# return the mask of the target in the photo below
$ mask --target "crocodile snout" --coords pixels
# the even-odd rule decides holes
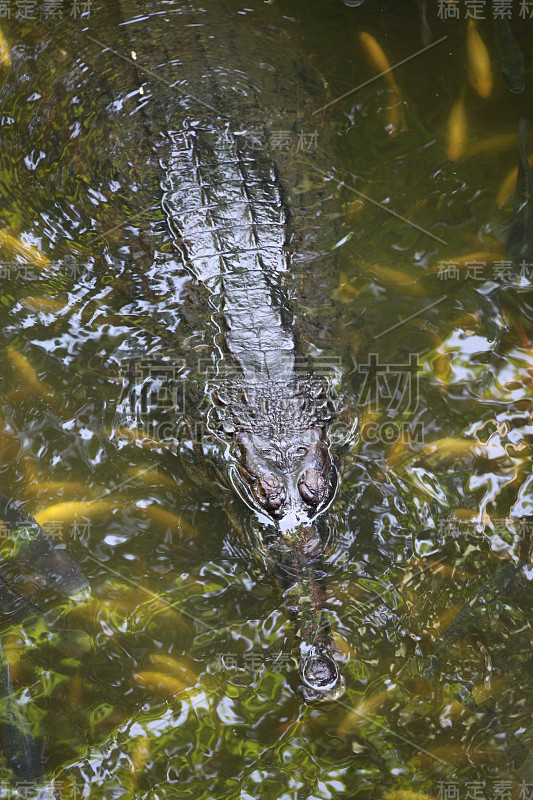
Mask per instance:
[[[311,428],[305,436],[301,434],[297,441],[273,442],[257,435],[241,433],[236,437],[241,450],[241,461],[236,466],[236,474],[239,480],[235,484],[241,494],[256,510],[266,512],[276,523],[290,516],[298,524],[310,519],[329,502],[335,491],[337,476],[327,446],[320,438],[322,432]]]

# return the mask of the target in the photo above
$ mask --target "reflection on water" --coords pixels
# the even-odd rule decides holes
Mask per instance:
[[[228,3],[232,36],[223,28],[217,0],[198,5],[175,2],[94,4],[73,14],[0,17],[1,219],[0,490],[31,514],[62,553],[63,544],[89,581],[90,592],[66,598],[54,591],[8,528],[0,528],[2,569],[30,606],[6,588],[2,643],[18,704],[44,757],[45,779],[61,797],[231,798],[430,797],[528,797],[533,790],[531,725],[531,422],[532,367],[530,139],[521,121],[530,119],[533,8],[527,2],[495,17],[498,4],[480,4],[476,21],[466,18],[474,3],[310,2]],[[268,286],[270,316],[250,326],[257,348],[291,352],[292,332],[325,386],[324,415],[336,403],[328,429],[341,480],[331,504],[315,526],[326,546],[312,584],[327,600],[327,619],[347,691],[327,704],[305,703],[298,684],[299,635],[314,607],[291,576],[300,561],[234,496],[224,463],[237,455],[228,423],[213,424],[208,408],[223,408],[231,382],[205,393],[224,347],[228,311],[211,229],[217,227],[219,248],[238,247],[242,267],[253,274],[255,247],[277,279]],[[240,187],[231,147],[236,134],[246,143],[248,179]],[[240,346],[248,306],[234,291],[234,348]],[[12,771],[2,766],[2,796],[10,796]],[[250,235],[250,208],[255,209],[256,239]]]

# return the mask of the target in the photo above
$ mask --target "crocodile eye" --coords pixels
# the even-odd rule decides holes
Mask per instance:
[[[307,448],[303,447],[298,447],[291,451],[291,456],[295,457],[296,458],[302,458],[308,453]]]
[[[276,456],[276,453],[272,449],[264,448],[257,452],[261,458],[266,461],[271,461],[275,460]]]

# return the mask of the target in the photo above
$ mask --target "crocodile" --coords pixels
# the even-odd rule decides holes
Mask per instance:
[[[320,342],[307,344],[295,328],[299,290],[309,279],[311,261],[322,257],[317,240],[321,221],[321,204],[330,192],[322,177],[331,160],[319,148],[295,154],[295,143],[312,134],[317,125],[310,112],[322,104],[325,86],[315,71],[308,69],[282,38],[253,24],[223,0],[212,0],[200,5],[183,0],[121,1],[119,21],[107,30],[90,17],[85,33],[86,57],[94,73],[103,72],[114,85],[113,101],[106,106],[106,117],[118,116],[120,132],[108,148],[114,166],[120,174],[152,175],[159,171],[159,199],[173,243],[175,272],[167,276],[178,284],[188,274],[187,289],[203,306],[205,333],[191,333],[188,352],[199,353],[194,367],[187,365],[187,382],[199,384],[206,414],[202,432],[193,445],[210,457],[214,445],[222,455],[221,478],[256,518],[260,527],[276,540],[277,563],[286,583],[296,586],[300,641],[300,675],[306,697],[336,697],[345,685],[333,657],[332,640],[325,615],[325,595],[318,576],[325,537],[318,522],[335,497],[339,477],[327,430],[337,409],[332,374],[314,369],[312,354],[322,350]],[[157,311],[161,323],[169,311],[169,340],[174,338],[172,310],[183,305],[177,290]],[[139,163],[140,126],[151,150],[144,164]],[[134,92],[123,77],[127,64],[138,86]],[[136,405],[134,389],[119,407]],[[299,168],[306,161],[307,176],[300,181]]]
[[[278,538],[277,564],[296,587],[300,643],[300,674],[306,698],[335,698],[343,691],[343,681],[332,655],[332,642],[325,614],[325,595],[317,579],[323,539],[317,532],[316,520],[329,506],[336,492],[338,476],[328,437],[328,424],[336,410],[329,378],[313,373],[295,335],[291,299],[294,288],[295,252],[292,232],[295,226],[288,159],[268,146],[277,127],[303,125],[304,113],[319,98],[306,94],[302,72],[291,76],[290,50],[276,45],[219,0],[211,0],[200,8],[181,0],[171,5],[162,2],[121,4],[123,25],[135,56],[141,90],[140,100],[151,131],[163,170],[162,203],[175,246],[189,275],[205,289],[204,299],[212,313],[211,334],[214,345],[204,373],[208,409],[205,432],[223,448],[230,483],[238,496]],[[163,64],[160,55],[161,23],[171,26],[174,58]],[[158,131],[151,105],[168,109]],[[301,274],[305,266],[305,253],[297,267]],[[143,70],[143,65],[156,65],[157,69]]]

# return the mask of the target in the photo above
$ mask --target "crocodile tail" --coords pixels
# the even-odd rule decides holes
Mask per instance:
[[[284,571],[284,580],[290,583],[290,592],[293,598],[293,605],[298,621],[297,635],[300,651],[299,670],[303,693],[306,700],[336,700],[344,693],[345,681],[339,670],[333,655],[334,645],[328,617],[326,593],[321,581],[321,539],[313,528],[305,528],[293,534],[288,550],[282,558],[281,565]]]

